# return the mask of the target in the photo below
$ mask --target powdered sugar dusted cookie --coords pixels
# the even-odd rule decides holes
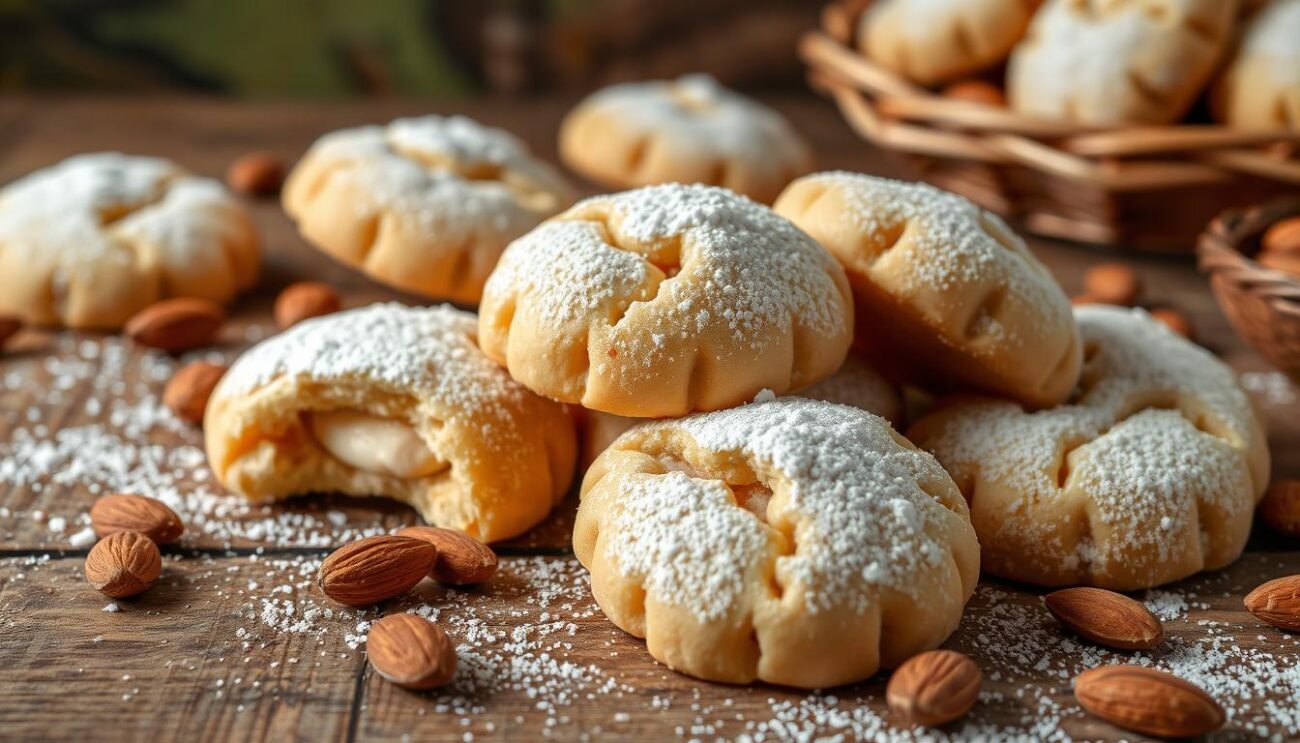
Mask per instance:
[[[541,395],[608,413],[636,417],[660,417],[730,407],[749,400],[766,387],[779,394],[805,387],[833,373],[843,361],[852,335],[851,299],[842,268],[816,242],[767,208],[724,189],[702,186],[663,185],[585,200],[510,245],[486,286],[480,314],[479,338],[486,354],[506,365],[514,378]]]
[[[786,398],[728,410],[639,425],[617,440],[586,474],[574,535],[575,555],[591,571],[592,594],[613,624],[646,641],[650,654],[671,668],[700,678],[737,683],[761,681],[806,688],[828,687],[860,680],[941,643],[955,629],[978,578],[979,547],[963,500],[944,469],[877,417],[850,407],[797,398]]]
[[[782,194],[773,208],[819,240],[845,267],[854,293],[858,345],[873,365],[899,381],[937,388],[987,391],[1038,407],[1064,401],[1077,380],[1082,355],[1069,301],[1048,271],[1001,219],[961,197],[927,186],[846,173],[823,173],[799,179]]]
[[[1229,564],[1239,556],[1248,537],[1254,507],[1268,483],[1269,455],[1262,429],[1232,371],[1210,354],[1173,333],[1141,311],[1095,306],[1076,309],[1087,358],[1077,392],[1066,405],[1029,414],[1010,402],[973,398],[951,401],[917,423],[908,434],[920,447],[934,452],[967,496],[982,547],[984,568],[995,575],[1041,585],[1087,584],[1122,590],[1154,586]]]
[[[563,122],[560,134],[560,153],[566,165],[593,180],[612,187],[621,188],[673,182],[723,186],[768,204],[791,179],[812,170],[812,153],[805,142],[783,117],[769,108],[725,88],[707,75],[688,75],[675,80],[621,84],[601,90],[583,101]]]
[[[1300,0],[1271,0],[1251,19],[1243,33],[1238,50],[1222,76],[1215,92],[1216,109],[1221,119],[1235,127],[1259,129],[1283,129],[1300,130]]]
[[[574,424],[562,406],[529,393],[477,349],[475,316],[446,307],[416,309],[391,304],[373,306],[306,321],[254,347],[237,361],[216,389],[207,409],[204,429],[210,464],[223,485],[256,501],[314,492],[388,496],[410,504],[431,524],[458,529],[486,542],[518,535],[539,522],[564,495],[572,477],[575,454]]]
[[[860,48],[868,58],[912,80],[927,85],[949,81],[1001,62],[1024,34],[1039,0],[876,0],[861,16],[858,38]]]
[[[570,187],[554,169],[531,156],[524,144],[503,130],[485,127],[467,118],[430,116],[395,120],[387,126],[371,126],[334,132],[320,139],[290,174],[283,193],[284,206],[306,239],[335,258],[386,284],[428,296],[470,304],[477,303],[485,280],[507,243],[573,202]]]
[[[259,270],[258,240],[250,218],[243,207],[217,181],[194,176],[167,160],[109,153],[76,156],[11,183],[0,192],[0,313],[14,313],[33,323],[82,328],[114,329],[120,327],[133,313],[161,299],[182,296],[225,302],[255,281]]]

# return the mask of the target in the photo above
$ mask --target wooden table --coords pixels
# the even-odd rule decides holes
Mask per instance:
[[[615,630],[595,607],[569,545],[574,499],[530,535],[501,546],[504,568],[496,581],[478,590],[454,591],[425,582],[414,596],[381,607],[384,612],[425,606],[461,645],[459,678],[442,693],[417,694],[394,688],[371,673],[357,644],[365,623],[382,613],[345,611],[322,597],[311,583],[320,558],[346,539],[416,521],[412,511],[377,500],[320,497],[255,509],[222,495],[207,477],[198,434],[161,411],[156,397],[178,360],[139,351],[115,336],[25,331],[0,362],[0,732],[0,739],[301,739],[674,738],[903,737],[886,719],[882,679],[821,694],[704,683],[674,674],[648,658],[642,643]],[[406,114],[458,111],[515,131],[544,156],[553,157],[556,123],[572,100],[488,101],[457,104],[352,103],[347,105],[233,104],[204,101],[17,100],[0,102],[0,183],[78,152],[108,149],[168,156],[203,174],[220,176],[233,157],[256,148],[294,158],[322,132]],[[1210,687],[1236,714],[1220,740],[1300,736],[1300,639],[1260,625],[1240,606],[1243,594],[1265,578],[1300,572],[1300,552],[1260,528],[1245,558],[1226,570],[1139,595],[1167,616],[1168,643],[1151,657]],[[1073,702],[1069,680],[1086,666],[1123,659],[1062,635],[1040,604],[1040,591],[986,580],[948,646],[973,654],[985,671],[985,694],[965,724],[942,732],[953,737],[1136,738],[1082,713]],[[138,600],[110,602],[83,582],[86,512],[97,493],[125,486],[175,503],[190,522],[190,536],[167,556],[163,580]],[[1191,317],[1201,341],[1245,373],[1269,425],[1276,477],[1300,476],[1300,407],[1294,389],[1234,337],[1189,261],[1138,258],[1149,304],[1179,307]],[[196,355],[232,359],[251,341],[271,333],[268,298],[287,281],[311,277],[338,285],[352,305],[398,296],[321,256],[303,243],[273,201],[253,205],[265,239],[266,275],[260,292],[240,303],[219,347]],[[850,133],[827,103],[811,98],[774,100],[815,143],[823,166],[888,174],[886,161]],[[1070,293],[1078,292],[1082,270],[1105,255],[1037,240],[1034,246]]]

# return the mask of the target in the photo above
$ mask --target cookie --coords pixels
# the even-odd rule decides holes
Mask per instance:
[[[933,85],[958,79],[1003,61],[1024,34],[1038,0],[931,0],[924,2],[909,0],[876,0],[859,18],[858,47],[872,61],[920,84]]]
[[[617,189],[672,182],[720,185],[768,204],[790,180],[812,170],[811,148],[779,113],[725,88],[707,75],[688,75],[675,80],[621,84],[601,90],[584,100],[565,118],[560,131],[560,156],[568,167],[594,181]]]
[[[704,679],[744,684],[759,681],[804,688],[822,688],[861,680],[941,643],[955,629],[978,578],[979,547],[959,491],[933,458],[915,448],[882,419],[851,407],[798,398],[786,398],[723,411],[639,425],[618,439],[586,474],[574,532],[575,555],[590,571],[593,597],[613,624],[646,641],[650,655],[675,670]]]
[[[1169,583],[1200,571],[1223,567],[1239,557],[1249,534],[1253,512],[1268,483],[1269,455],[1263,431],[1232,370],[1206,351],[1170,331],[1143,311],[1087,305],[1076,310],[1087,356],[1078,390],[1067,404],[1030,414],[1011,402],[982,398],[952,399],[913,426],[908,435],[921,447],[932,452],[953,476],[969,503],[982,548],[984,570],[997,576],[1044,586],[1084,584],[1129,591]]]
[[[336,259],[390,286],[430,297],[471,305],[478,302],[483,284],[507,243],[573,202],[571,188],[555,170],[532,156],[524,144],[503,130],[485,127],[465,117],[429,117],[397,119],[386,126],[370,126],[331,133],[318,140],[288,176],[283,191],[283,204],[306,240]]]
[[[159,300],[174,297],[196,297],[224,303],[257,280],[260,260],[257,235],[247,211],[218,181],[194,176],[168,160],[109,153],[78,155],[13,182],[0,191],[0,314],[15,314],[35,324],[106,330],[120,328],[134,313]]]
[[[1182,117],[1204,86],[1232,36],[1237,3],[1220,0],[1048,0],[1033,18],[1027,36],[1012,52],[1007,71],[1007,90],[1010,107],[1023,114],[1086,124],[1171,123]]]
[[[385,303],[305,321],[251,349],[237,360],[215,390],[203,422],[210,465],[221,484],[255,502],[317,492],[387,496],[411,505],[429,523],[462,531],[485,542],[518,535],[541,521],[565,493],[572,477],[575,455],[575,424],[561,405],[538,397],[515,383],[477,348],[475,316],[448,307],[412,308]]]
[[[1300,4],[1300,0],[1273,0],[1262,8],[1247,24],[1236,52],[1217,84],[1214,97],[1215,109],[1219,119],[1235,127],[1253,129],[1300,129]]]
[[[671,184],[585,200],[511,244],[485,287],[478,336],[487,355],[508,367],[511,376],[536,393],[603,412],[632,417],[667,417],[736,406],[766,388],[780,394],[806,387],[835,372],[845,358],[852,335],[852,301],[843,269],[811,238],[767,208],[722,188]]]
[[[846,267],[857,312],[857,345],[872,365],[899,382],[943,390],[980,390],[1041,407],[1062,402],[1077,382],[1082,352],[1068,299],[1047,270],[999,217],[956,195],[928,186],[846,173],[822,173],[802,178],[787,188],[773,207],[823,244]]]

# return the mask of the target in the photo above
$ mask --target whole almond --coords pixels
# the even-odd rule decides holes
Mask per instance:
[[[224,365],[205,361],[197,361],[186,365],[176,372],[165,387],[162,399],[163,403],[181,419],[196,425],[201,425],[209,398],[227,369]]]
[[[284,163],[278,156],[268,152],[252,152],[237,158],[229,167],[227,173],[227,184],[235,192],[251,196],[261,196],[272,195],[279,192],[285,177],[286,168]]]
[[[1263,252],[1300,254],[1300,216],[1293,216],[1279,221],[1270,226],[1264,233],[1260,243]]]
[[[887,704],[893,712],[911,723],[931,727],[943,725],[964,716],[976,702],[983,676],[977,665],[967,656],[959,652],[941,649],[925,652],[910,658],[895,670],[889,680],[886,691]]]
[[[143,535],[159,545],[177,542],[184,531],[184,524],[175,512],[159,500],[133,494],[117,493],[103,496],[97,499],[90,509],[91,525],[101,539],[120,532],[134,532]]]
[[[1125,306],[1134,306],[1141,291],[1141,280],[1133,268],[1123,263],[1112,262],[1095,265],[1086,271],[1084,278],[1085,293],[1094,298],[1097,303]]]
[[[1151,668],[1127,665],[1114,665],[1095,668],[1082,673],[1075,681],[1075,697],[1087,711],[1121,728],[1153,737],[1168,738],[1196,737],[1210,733],[1224,724],[1225,714],[1217,702],[1200,688],[1171,674]]]
[[[1249,593],[1244,600],[1245,608],[1261,620],[1281,629],[1294,632],[1300,632],[1300,574],[1275,579],[1262,584]]]
[[[1188,317],[1180,311],[1172,308],[1163,307],[1151,309],[1149,312],[1152,318],[1163,324],[1175,333],[1190,340],[1194,338],[1194,330]]]
[[[1291,537],[1300,537],[1300,480],[1284,480],[1275,482],[1269,487],[1258,508],[1259,515],[1269,527],[1280,534]]]
[[[190,350],[206,345],[213,339],[225,320],[225,311],[221,306],[209,300],[185,297],[160,301],[140,311],[127,321],[123,331],[135,342],[148,347],[171,352]]]
[[[428,542],[403,536],[375,536],[346,545],[331,553],[322,563],[318,575],[318,584],[324,593],[337,602],[356,607],[367,606],[405,593],[421,581],[432,568],[437,552],[436,548]]]
[[[420,539],[433,544],[437,549],[437,556],[430,575],[439,582],[452,585],[469,585],[482,583],[492,578],[498,568],[498,559],[492,548],[459,531],[429,526],[413,526],[398,530],[397,535]]]
[[[411,614],[402,613],[388,616],[373,624],[369,631],[366,650],[369,662],[380,676],[401,687],[416,690],[425,690],[445,686],[454,675],[458,658],[452,642],[438,626],[424,619]]]
[[[1045,596],[1046,607],[1061,624],[1086,639],[1103,646],[1125,650],[1151,649],[1162,643],[1164,634],[1162,624],[1144,605],[1133,599],[1112,591],[1091,587],[1076,587],[1057,591]]]
[[[3,348],[6,343],[23,328],[24,322],[22,318],[15,315],[0,313],[0,348]]]
[[[278,296],[275,303],[274,314],[277,325],[280,329],[286,329],[304,320],[337,312],[341,307],[340,297],[333,288],[325,284],[314,282],[300,282],[285,288]]]
[[[160,553],[156,544],[145,535],[134,532],[117,532],[96,543],[87,556],[84,566],[84,573],[89,583],[97,590],[111,597],[124,598],[136,595],[150,588],[160,575],[162,566]]]
[[[1270,269],[1294,275],[1300,276],[1300,251],[1290,252],[1284,252],[1276,251],[1262,251],[1255,256],[1256,261],[1261,265]]]
[[[994,84],[981,80],[965,80],[952,83],[943,89],[942,95],[950,99],[959,100],[997,107],[1005,107],[1007,103],[1003,90]]]

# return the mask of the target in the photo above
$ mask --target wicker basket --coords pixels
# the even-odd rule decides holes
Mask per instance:
[[[1264,357],[1300,382],[1300,279],[1290,274],[1266,268],[1251,258],[1259,248],[1259,237],[1273,224],[1283,219],[1300,214],[1300,197],[1289,197],[1246,210],[1229,210],[1214,220],[1200,238],[1198,245],[1199,266],[1208,276],[1217,301],[1237,332]]]
[[[813,86],[833,99],[850,125],[865,139],[906,161],[920,178],[963,195],[1041,235],[1109,245],[1189,253],[1208,219],[1227,208],[1256,204],[1300,188],[1300,161],[1292,159],[1300,148],[1300,132],[1246,131],[1211,125],[1145,126],[1107,129],[1033,118],[999,107],[948,98],[922,88],[873,63],[852,48],[858,17],[870,0],[838,0],[824,9],[822,31],[809,32],[799,43]]]

